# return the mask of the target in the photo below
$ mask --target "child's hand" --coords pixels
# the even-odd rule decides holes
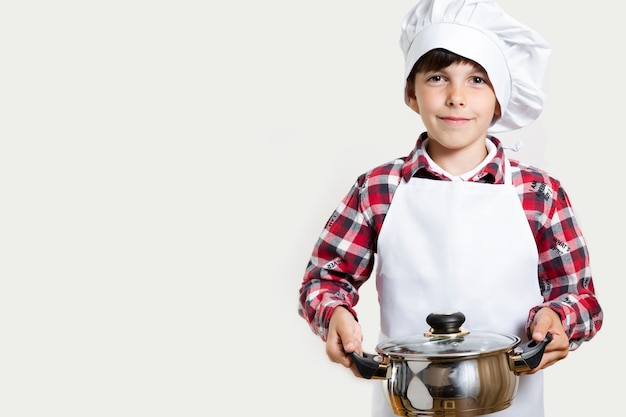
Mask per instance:
[[[533,340],[539,342],[543,341],[549,331],[552,336],[552,340],[547,344],[540,364],[535,368],[526,372],[520,372],[519,375],[528,374],[532,374],[541,369],[544,369],[565,358],[569,352],[569,340],[563,329],[559,315],[550,308],[544,307],[537,312],[531,325],[532,336]]]
[[[329,326],[329,332],[326,343],[326,352],[330,360],[351,369],[354,375],[360,377],[360,374],[346,353],[357,352],[361,355],[362,332],[361,327],[350,311],[342,307],[338,307],[333,312]]]

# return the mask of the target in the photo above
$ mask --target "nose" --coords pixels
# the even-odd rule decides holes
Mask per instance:
[[[464,90],[462,86],[451,83],[448,89],[448,93],[447,102],[449,106],[465,106],[465,95]]]

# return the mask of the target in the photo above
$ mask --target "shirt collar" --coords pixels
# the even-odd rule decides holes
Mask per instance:
[[[423,178],[445,180],[451,180],[446,176],[431,169],[428,159],[422,149],[422,144],[427,138],[427,133],[425,132],[420,135],[412,152],[407,156],[402,169],[402,176],[404,180],[408,182],[412,176]],[[473,182],[480,182],[496,184],[504,184],[504,149],[499,139],[488,135],[487,140],[491,141],[496,147],[496,153],[492,160],[490,161],[469,180]]]

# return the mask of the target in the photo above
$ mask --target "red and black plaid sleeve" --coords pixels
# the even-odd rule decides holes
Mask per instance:
[[[536,312],[542,307],[550,307],[561,316],[563,326],[570,340],[570,349],[574,350],[583,342],[591,339],[602,327],[603,313],[596,297],[592,278],[588,248],[568,197],[559,181],[549,176],[546,172],[512,161],[514,165],[514,182],[536,240],[539,254],[538,276],[540,288],[544,299],[544,303],[531,309],[528,324],[532,321]]]
[[[400,159],[376,168],[360,176],[328,220],[315,246],[311,257],[308,263],[300,290],[299,313],[309,324],[314,333],[326,340],[328,327],[332,311],[339,306],[345,306],[357,317],[354,307],[359,301],[358,289],[372,274],[377,238],[384,218],[394,192],[400,181],[400,173],[405,160]]]

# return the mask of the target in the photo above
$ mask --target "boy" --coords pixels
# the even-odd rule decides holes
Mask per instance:
[[[363,173],[329,219],[313,251],[300,290],[299,313],[325,342],[328,358],[358,373],[347,353],[361,351],[362,334],[354,307],[358,301],[358,289],[372,275],[376,261],[376,280],[380,304],[381,340],[420,334],[427,314],[438,311],[461,311],[468,317],[464,327],[511,334],[541,342],[549,331],[553,336],[538,367],[521,375],[515,402],[508,408],[492,415],[538,417],[544,416],[542,371],[594,336],[601,327],[603,316],[593,286],[587,248],[568,198],[559,181],[540,170],[506,158],[501,142],[490,134],[524,127],[540,116],[544,99],[540,88],[550,49],[540,35],[506,15],[494,1],[422,0],[403,19],[401,45],[405,58],[406,104],[420,116],[426,129],[410,154]],[[373,416],[394,416],[381,391],[375,391]]]

